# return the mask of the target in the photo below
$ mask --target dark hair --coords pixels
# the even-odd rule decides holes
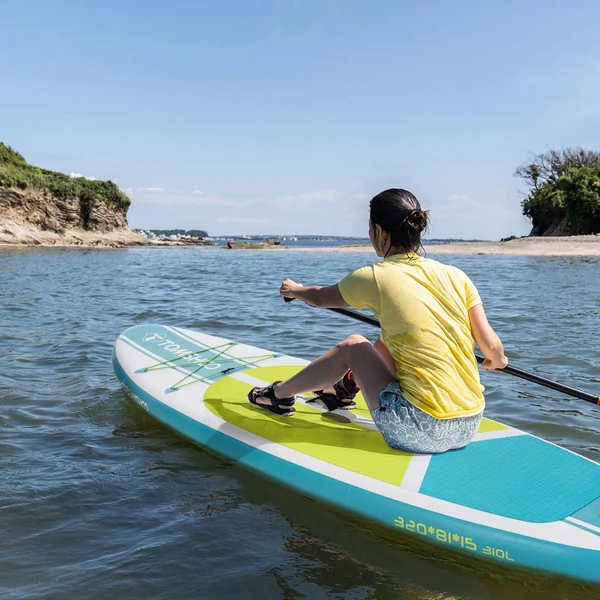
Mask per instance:
[[[373,225],[378,225],[390,235],[390,247],[395,246],[400,247],[407,252],[416,252],[422,247],[421,234],[426,230],[428,223],[428,216],[427,211],[423,211],[416,197],[409,191],[402,189],[388,189],[373,197],[370,203],[370,220]]]

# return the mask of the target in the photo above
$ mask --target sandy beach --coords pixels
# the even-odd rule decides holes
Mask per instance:
[[[556,237],[524,237],[502,242],[480,242],[446,243],[426,246],[426,253],[431,254],[463,254],[496,255],[547,256],[600,256],[600,235],[590,235],[586,236]]]
[[[426,255],[456,254],[469,255],[498,255],[531,256],[600,256],[600,235],[590,235],[586,236],[556,237],[524,237],[502,242],[453,242],[425,245]],[[346,252],[374,252],[371,245],[356,245],[327,248],[297,248],[293,250],[306,252],[321,251]]]

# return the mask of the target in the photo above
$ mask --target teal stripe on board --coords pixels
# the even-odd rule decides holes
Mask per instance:
[[[125,339],[135,343],[149,353],[157,357],[156,364],[150,365],[150,369],[159,368],[177,367],[178,371],[182,372],[180,384],[182,386],[189,384],[197,378],[214,381],[227,375],[234,369],[238,371],[244,368],[245,361],[239,360],[220,352],[228,349],[228,344],[213,348],[180,335],[161,326],[153,325],[143,325],[128,329],[125,333]],[[164,367],[158,366],[164,361]],[[186,379],[186,374],[192,375]]]
[[[600,529],[600,496],[586,506],[570,516],[581,521]]]
[[[176,333],[158,325],[143,325],[128,329],[125,333],[127,338],[157,355],[166,360],[175,358],[180,354],[190,353],[205,350],[210,346],[184,338]]]
[[[469,507],[511,518],[532,522],[547,522],[561,520],[584,507],[597,498],[600,487],[600,466],[558,447],[531,436],[519,436],[471,443],[466,448],[433,457],[420,491],[425,494]]]

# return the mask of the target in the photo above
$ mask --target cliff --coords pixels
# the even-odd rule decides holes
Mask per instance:
[[[18,244],[67,245],[98,245],[102,246],[147,245],[148,240],[128,228],[127,213],[130,203],[129,198],[111,181],[90,180],[83,177],[74,177],[29,165],[20,154],[0,142],[0,243]]]

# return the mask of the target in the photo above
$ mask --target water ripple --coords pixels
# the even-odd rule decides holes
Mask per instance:
[[[307,284],[329,284],[374,258],[364,254],[237,252],[169,248],[92,251],[61,249],[0,250],[0,322],[2,326],[0,361],[0,450],[3,460],[3,485],[0,489],[0,520],[3,532],[1,596],[33,598],[248,598],[297,598],[520,599],[596,598],[597,591],[531,577],[529,583],[496,578],[487,567],[483,573],[426,548],[386,540],[386,533],[275,486],[205,452],[172,433],[126,399],[113,374],[110,361],[112,345],[120,332],[133,324],[157,322],[200,330],[310,359],[354,331],[375,339],[378,332],[369,326],[297,303],[285,306],[276,291],[285,276]],[[513,365],[600,394],[598,331],[600,327],[598,259],[463,256],[444,259],[467,271],[479,287],[491,322],[501,335]],[[506,375],[485,373],[487,414],[598,461],[600,413],[596,407]]]

